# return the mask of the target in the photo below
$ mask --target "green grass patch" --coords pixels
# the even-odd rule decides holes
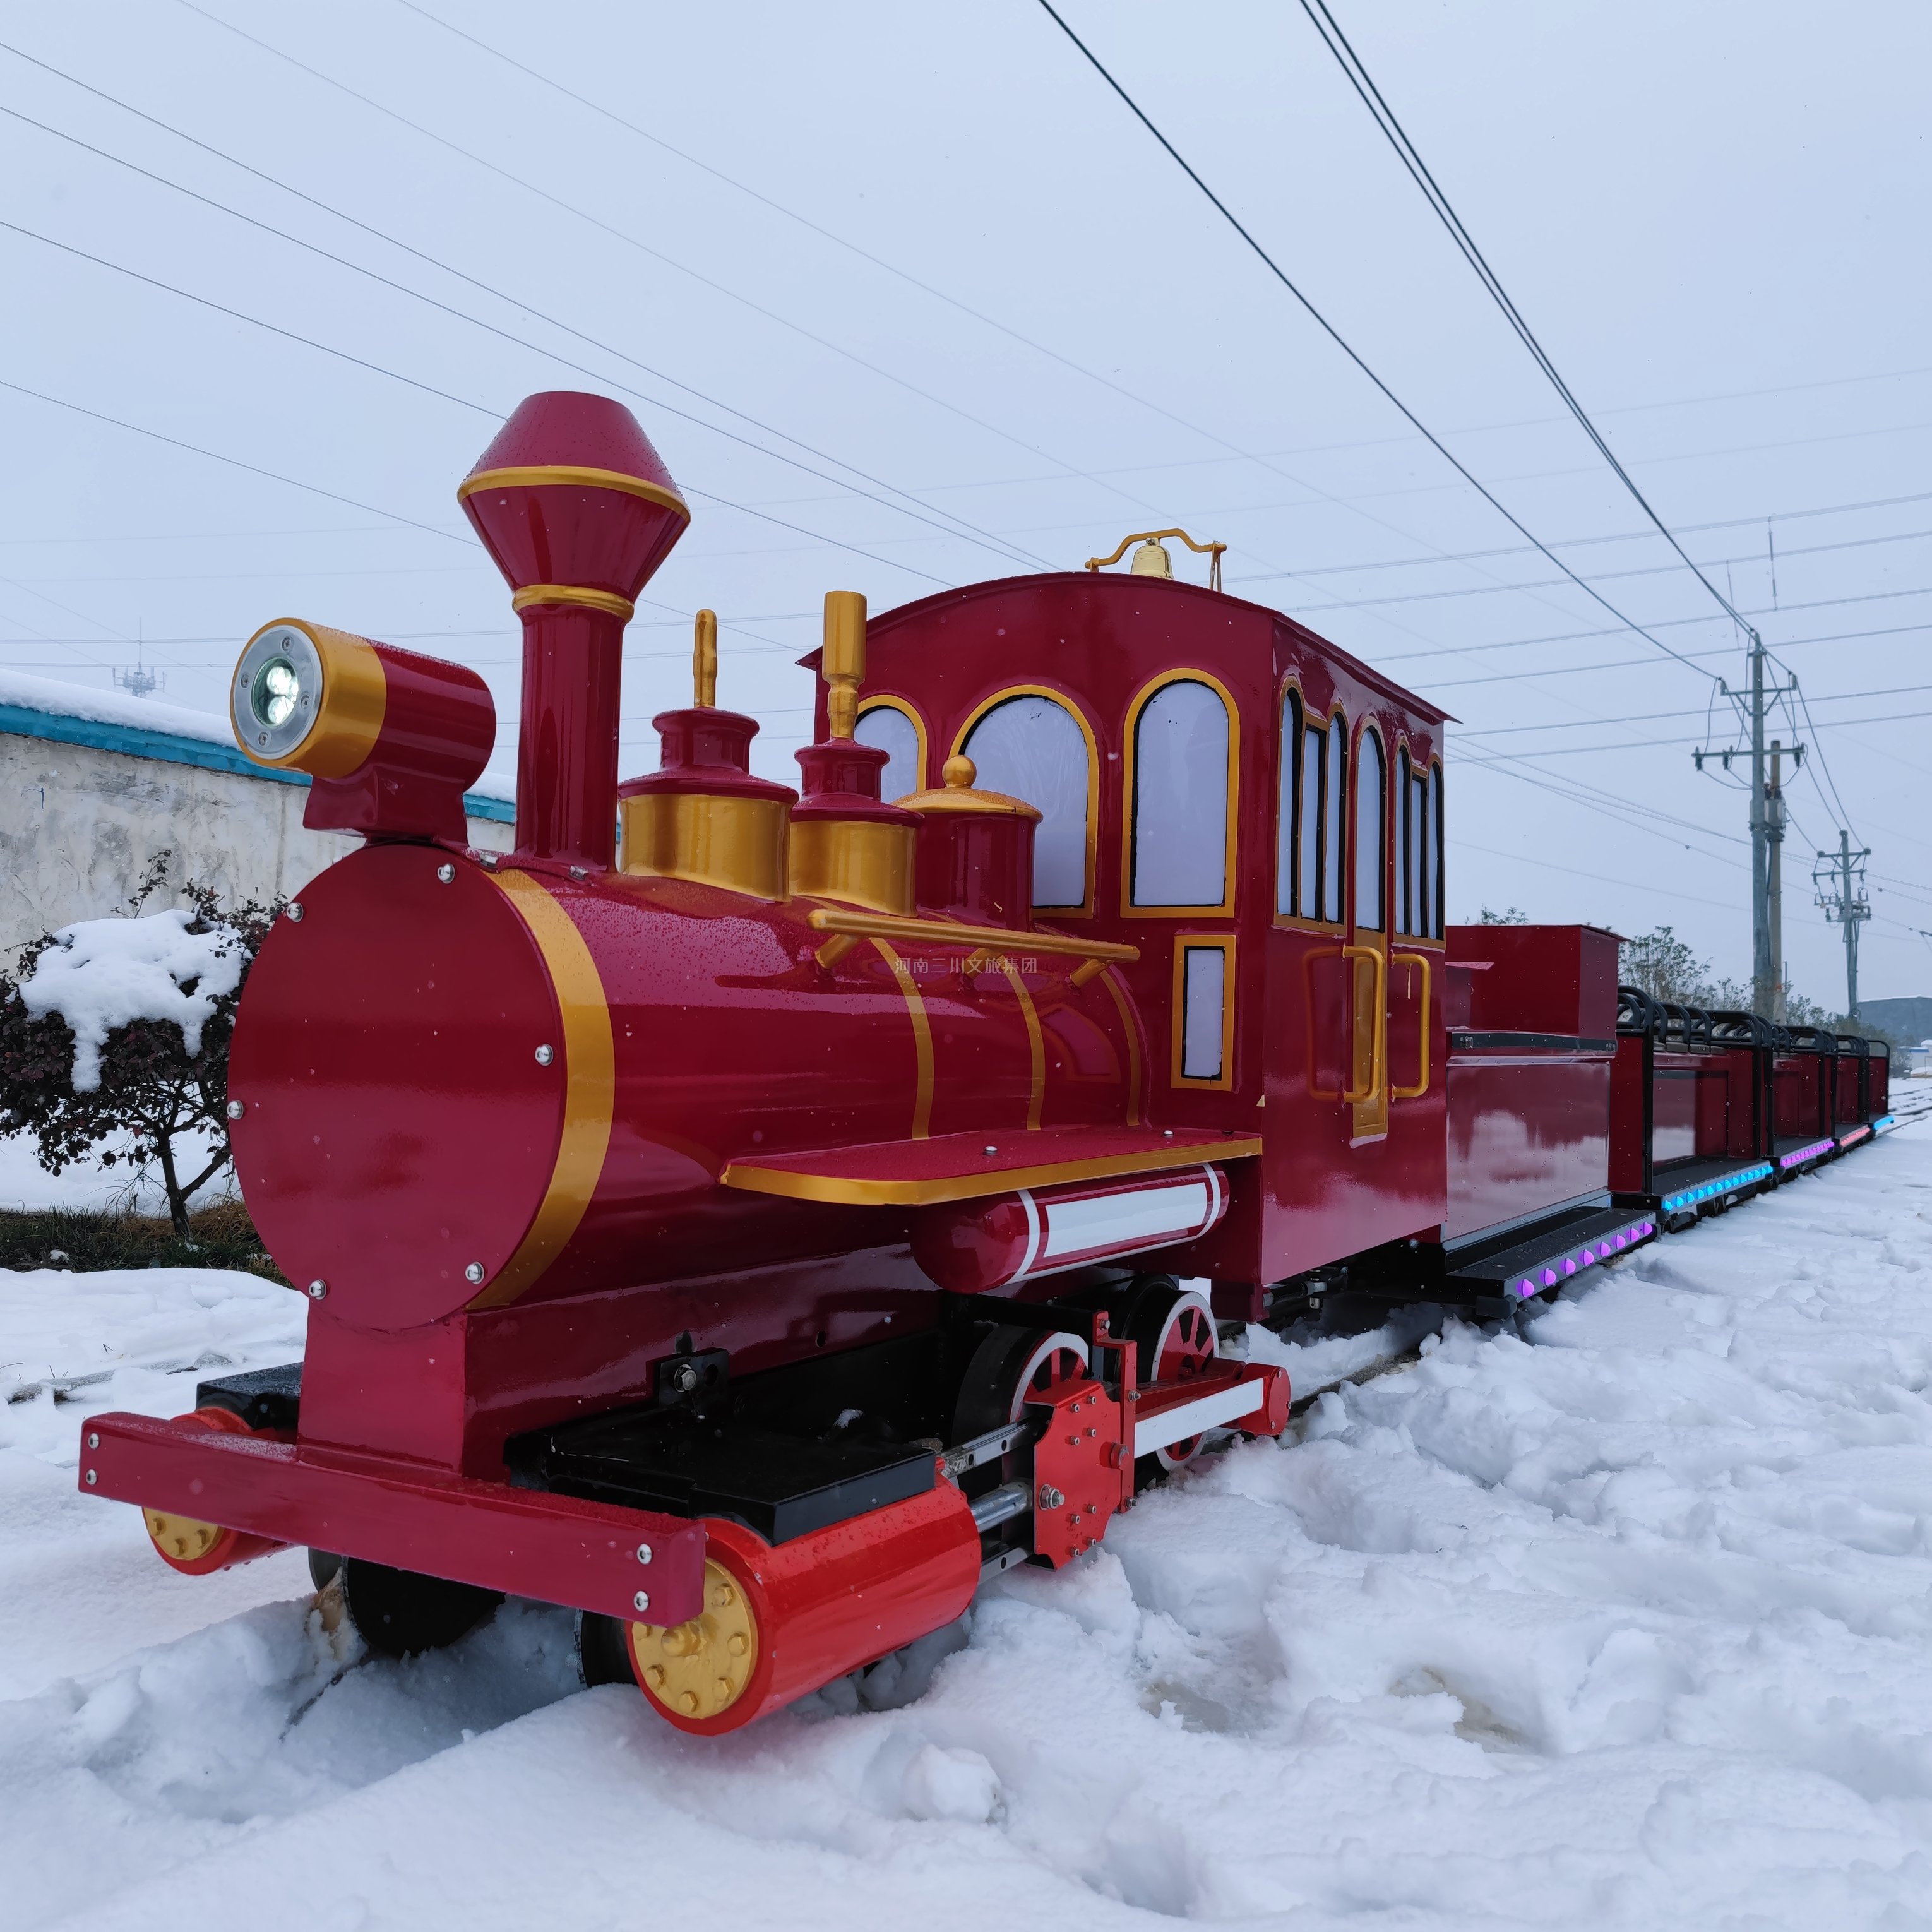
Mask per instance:
[[[154,1268],[202,1268],[244,1270],[289,1286],[266,1251],[244,1205],[238,1198],[212,1204],[191,1216],[191,1234],[186,1241],[176,1234],[169,1218],[108,1211],[67,1209],[0,1212],[0,1267],[17,1270],[53,1268],[85,1270]]]

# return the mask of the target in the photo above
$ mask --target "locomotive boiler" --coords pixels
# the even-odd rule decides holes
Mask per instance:
[[[472,672],[296,618],[265,625],[243,650],[230,692],[237,742],[256,760],[310,776],[307,824],[363,836],[279,918],[253,964],[233,1030],[228,1110],[238,1180],[266,1246],[310,1300],[303,1362],[206,1382],[188,1417],[97,1416],[83,1431],[82,1486],[140,1506],[164,1560],[199,1574],[298,1544],[372,1646],[404,1653],[457,1638],[508,1594],[575,1609],[586,1679],[632,1681],[671,1724],[726,1732],[950,1622],[1003,1569],[1076,1561],[1137,1493],[1228,1434],[1280,1435],[1290,1414],[1287,1376],[1223,1349],[1246,1322],[1292,1320],[1340,1291],[1502,1312],[1653,1237],[1676,1202],[1652,1129],[1660,1034],[1622,1058],[1614,936],[1592,928],[1449,928],[1444,920],[1442,713],[1286,616],[1220,591],[1177,581],[1160,530],[1085,568],[949,590],[872,621],[855,593],[828,596],[814,732],[794,790],[752,772],[755,720],[717,705],[716,622],[698,614],[692,704],[658,716],[659,769],[620,782],[618,730],[624,626],[690,512],[638,424],[607,398],[551,393],[518,407],[458,493],[524,628],[514,850],[500,856],[466,847],[461,801],[495,742],[490,694]],[[1805,1090],[1824,1129],[1884,1088],[1850,1048]],[[1712,1143],[1770,1156],[1774,1039],[1732,1078],[1766,1119]]]

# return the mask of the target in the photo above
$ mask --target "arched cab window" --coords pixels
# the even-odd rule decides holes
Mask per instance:
[[[1129,720],[1130,802],[1126,860],[1126,910],[1168,909],[1223,912],[1232,910],[1231,851],[1234,772],[1230,706],[1222,691],[1196,674],[1183,674],[1144,693]]]
[[[1340,715],[1326,721],[1307,716],[1298,693],[1291,689],[1284,697],[1281,716],[1281,759],[1278,812],[1276,911],[1282,915],[1338,925],[1343,917],[1342,856],[1346,727]]]
[[[1034,836],[1034,907],[1069,911],[1090,910],[1090,854],[1097,782],[1090,740],[1082,722],[1064,703],[1044,692],[1028,691],[999,697],[971,724],[959,748],[975,763],[979,788],[1021,798],[1041,812]]]
[[[881,774],[880,797],[889,802],[924,788],[926,760],[924,727],[909,708],[890,700],[875,700],[861,712],[853,734],[859,742],[888,752],[889,761]]]
[[[1406,746],[1398,756],[1398,932],[1411,936],[1434,938],[1442,937],[1442,832],[1440,823],[1441,770],[1438,765],[1416,769]]]
[[[1364,729],[1359,744],[1356,788],[1354,926],[1358,929],[1380,932],[1386,929],[1385,885],[1385,760],[1379,737],[1372,728]]]

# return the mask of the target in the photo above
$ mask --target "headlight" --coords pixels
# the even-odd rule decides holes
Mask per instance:
[[[373,836],[437,838],[460,844],[467,838],[464,794],[482,772],[494,742],[496,714],[487,686],[475,671],[303,620],[286,619],[263,626],[244,649],[231,682],[231,718],[238,744],[253,763],[283,772],[307,773],[314,782],[303,818],[309,829],[355,831]]]
[[[265,627],[250,640],[237,664],[231,695],[232,721],[238,745],[253,760],[266,766],[298,768],[318,776],[344,776],[364,764],[381,731],[386,708],[386,680],[371,643],[322,626],[282,620]]]

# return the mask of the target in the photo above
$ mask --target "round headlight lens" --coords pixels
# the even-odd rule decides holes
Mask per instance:
[[[286,657],[276,657],[262,667],[254,678],[250,692],[250,705],[257,722],[272,731],[285,724],[295,710],[300,696],[300,680],[295,667]]]

